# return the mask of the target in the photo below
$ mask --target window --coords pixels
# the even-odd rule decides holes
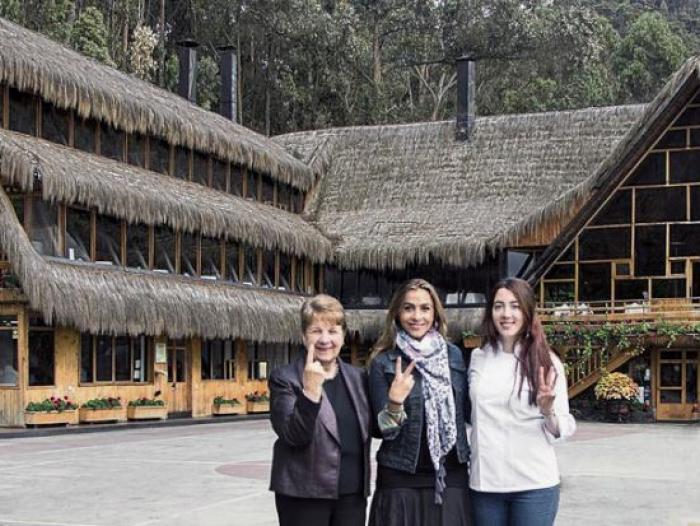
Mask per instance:
[[[304,294],[305,290],[304,283],[305,265],[305,261],[301,258],[296,258],[295,273],[295,290]],[[345,276],[346,272],[343,272],[343,276]]]
[[[198,276],[198,236],[195,234],[182,232],[181,237],[181,248],[180,271],[181,274],[189,276]]]
[[[647,279],[627,279],[623,280],[615,280],[615,296],[616,300],[635,300],[640,302],[648,299],[649,295],[649,284]]]
[[[662,276],[666,274],[665,262],[666,258],[666,226],[662,225],[660,226],[639,226],[635,228],[635,276]]]
[[[227,188],[228,176],[228,172],[229,164],[226,162],[218,159],[214,159],[212,163],[212,187],[217,190],[226,192]]]
[[[276,369],[289,363],[289,344],[262,343],[246,341],[246,351],[248,363],[248,375],[249,379],[258,380],[267,379],[270,373]]]
[[[170,228],[162,226],[154,227],[154,254],[155,256],[153,270],[165,273],[175,273],[175,234]]]
[[[66,212],[65,257],[71,260],[87,261],[91,261],[91,211],[72,207],[67,207]]]
[[[55,362],[54,339],[54,328],[46,326],[41,318],[35,315],[30,315],[29,320],[30,324],[28,334],[28,352],[29,386],[49,386],[54,385],[54,366]]]
[[[697,169],[700,164],[700,150],[688,150],[690,151],[670,152],[670,172],[669,177],[671,183],[700,182],[700,171]]]
[[[193,157],[193,168],[192,181],[193,181],[204,186],[209,186],[209,160],[207,156],[199,152],[194,152]]]
[[[211,279],[221,279],[222,275],[221,268],[221,252],[222,244],[218,239],[207,237],[201,237],[201,277]]]
[[[682,126],[687,126],[700,125],[700,108],[696,107],[689,107],[681,114],[673,125],[677,127]]]
[[[129,134],[127,141],[128,146],[127,149],[127,159],[128,163],[135,166],[144,167],[145,165],[145,150],[146,138],[140,134]]]
[[[700,221],[700,186],[691,186],[690,189],[691,213],[690,221]]]
[[[228,281],[236,282],[240,282],[240,270],[239,253],[240,249],[238,244],[227,240],[225,247],[226,267],[225,272],[225,276]]]
[[[70,111],[58,108],[52,104],[43,101],[42,106],[42,131],[41,136],[45,139],[58,144],[69,145]]]
[[[670,233],[671,237],[670,244],[670,257],[691,256],[700,256],[700,224],[675,224],[670,226]]]
[[[262,196],[261,201],[267,204],[272,205],[274,201],[274,183],[269,176],[264,175],[261,177],[262,181]]]
[[[149,167],[150,170],[165,174],[169,174],[170,146],[166,141],[159,139],[151,138],[149,142],[150,146]]]
[[[290,188],[288,185],[278,182],[277,185],[277,206],[282,209],[289,210],[291,197],[290,194]]]
[[[36,98],[31,94],[19,91],[10,87],[9,90],[9,129],[15,131],[31,135],[36,135],[36,115],[37,105]]]
[[[96,120],[76,118],[74,124],[74,147],[80,150],[92,153],[94,153],[96,149]]]
[[[182,383],[187,381],[186,370],[186,345],[185,340],[181,339],[175,340],[168,340],[167,347],[167,360],[168,382],[175,383]]]
[[[684,278],[660,279],[651,279],[652,283],[652,298],[686,298],[686,281]]]
[[[293,213],[302,213],[304,206],[304,193],[297,189],[290,189],[290,211]]]
[[[111,382],[126,382],[143,383],[149,381],[151,374],[150,363],[152,350],[152,340],[143,335],[135,337],[119,336],[95,336],[87,334],[81,334],[80,375],[80,383]]]
[[[648,223],[670,221],[682,221],[686,220],[686,187],[666,187],[660,188],[636,189],[635,206],[635,223]]]
[[[244,170],[244,175],[246,179],[246,192],[245,197],[254,200],[258,200],[258,178],[256,173],[250,169]]]
[[[230,339],[216,339],[212,340],[204,340],[201,355],[201,376],[202,380],[231,380],[235,379],[235,341]]]
[[[262,267],[261,286],[265,288],[275,288],[275,251],[263,250],[262,253]]]
[[[249,285],[258,285],[258,280],[257,276],[258,264],[257,249],[254,248],[248,245],[244,245],[242,248],[244,256],[244,267],[243,271],[242,282]]]
[[[232,165],[231,168],[229,191],[232,194],[238,196],[242,196],[242,170],[240,165]]]
[[[142,224],[131,224],[126,226],[127,267],[142,269],[149,269],[149,227]]]
[[[546,274],[545,279],[573,279],[575,276],[575,264],[554,264],[551,268]]]
[[[100,125],[100,154],[105,157],[122,162],[126,159],[124,155],[126,139],[124,132],[102,122]]]
[[[18,351],[17,347],[18,333],[18,325],[16,316],[0,316],[0,386],[18,386]]]
[[[553,283],[544,283],[544,301],[550,303],[565,303],[574,301],[574,282],[553,282]]]
[[[610,300],[611,296],[611,263],[594,263],[592,264],[579,264],[579,301],[603,301]]]
[[[96,248],[95,261],[99,263],[105,264],[122,265],[121,251],[122,239],[122,224],[121,220],[106,216],[98,215],[96,221]]]
[[[190,150],[180,146],[174,148],[174,176],[180,179],[187,180],[189,179]]]
[[[653,153],[648,155],[639,165],[635,171],[629,177],[625,184],[629,186],[659,184],[665,184],[666,180],[666,155],[663,153]]]
[[[532,267],[537,256],[541,252],[538,250],[507,250],[506,263],[506,267],[507,277],[520,277]]]
[[[628,227],[615,227],[608,228],[584,229],[579,238],[579,260],[592,260],[626,258],[631,257],[631,229]]]
[[[279,258],[279,277],[278,288],[286,290],[291,290],[292,277],[291,274],[291,257],[287,254],[280,252],[278,256]]]
[[[58,256],[58,210],[56,205],[42,200],[38,197],[32,198],[31,219],[31,225],[29,235],[30,240],[34,249],[40,254],[46,256]]]
[[[664,134],[654,147],[655,149],[676,148],[686,148],[686,130],[669,130]]]
[[[614,194],[605,206],[596,215],[592,223],[594,225],[606,225],[627,224],[631,223],[632,190],[621,190]]]

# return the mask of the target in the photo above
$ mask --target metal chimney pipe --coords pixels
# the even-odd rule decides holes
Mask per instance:
[[[177,43],[179,64],[179,71],[178,94],[189,101],[196,104],[196,80],[197,58],[197,51],[198,43],[193,40],[184,40]]]
[[[469,56],[462,56],[456,60],[457,74],[457,105],[456,128],[455,136],[457,141],[468,141],[472,134],[475,122],[476,109],[475,92],[475,61]]]
[[[218,48],[221,79],[220,98],[220,114],[234,122],[238,122],[237,93],[238,72],[237,55],[237,49],[233,46],[223,46]]]

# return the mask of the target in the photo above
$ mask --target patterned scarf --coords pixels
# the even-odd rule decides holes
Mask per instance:
[[[396,340],[396,345],[410,361],[416,361],[416,368],[421,375],[424,404],[426,437],[431,459],[436,473],[435,504],[442,504],[442,494],[445,488],[446,471],[444,465],[445,457],[456,444],[456,414],[450,374],[447,345],[441,334],[433,328],[420,340],[415,340],[402,329],[399,329]]]

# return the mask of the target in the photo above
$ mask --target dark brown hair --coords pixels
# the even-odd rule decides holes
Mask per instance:
[[[518,359],[518,368],[520,372],[520,378],[518,395],[521,395],[523,383],[527,379],[530,386],[529,405],[536,405],[536,397],[539,386],[539,368],[544,366],[545,376],[553,365],[551,354],[552,350],[547,343],[543,328],[536,313],[536,299],[532,288],[526,281],[516,278],[506,278],[497,283],[490,294],[482,323],[482,334],[493,349],[497,349],[500,336],[496,327],[493,317],[493,310],[496,293],[501,289],[509,290],[515,297],[523,315],[523,325],[517,341],[522,346]]]
[[[394,347],[399,323],[399,313],[407,293],[413,290],[425,290],[430,296],[433,303],[435,329],[445,338],[447,334],[447,319],[444,308],[434,287],[424,279],[416,278],[407,281],[399,287],[393,295],[389,305],[385,321],[385,326],[381,335],[373,347],[370,357],[370,362],[379,354]]]

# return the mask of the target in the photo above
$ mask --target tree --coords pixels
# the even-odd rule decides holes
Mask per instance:
[[[153,72],[155,71],[157,65],[153,55],[154,50],[158,42],[158,38],[152,30],[147,26],[143,25],[138,25],[133,33],[129,54],[130,71],[140,78],[146,80],[151,80]]]
[[[18,23],[21,23],[21,4],[19,0],[0,0],[0,16]]]
[[[107,31],[104,25],[103,16],[99,9],[91,6],[83,9],[73,27],[70,40],[73,47],[78,51],[97,60],[109,65],[114,65],[109,52],[107,44]]]

